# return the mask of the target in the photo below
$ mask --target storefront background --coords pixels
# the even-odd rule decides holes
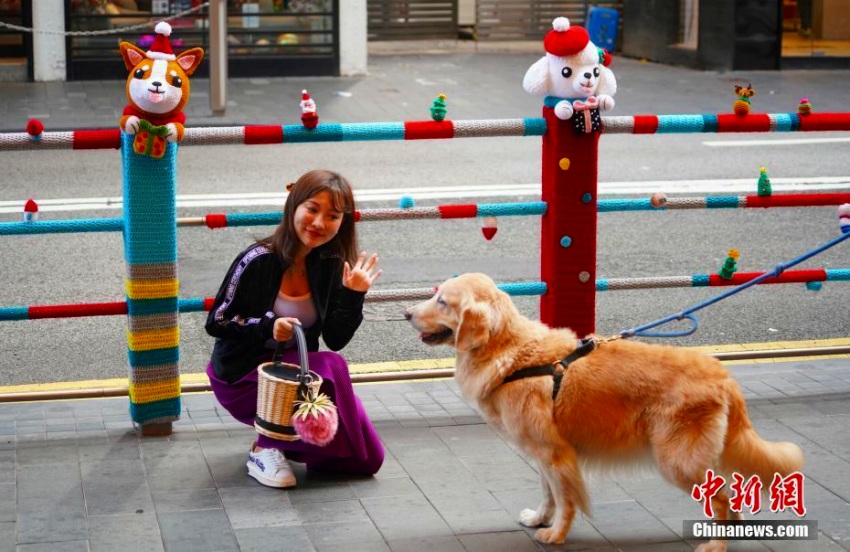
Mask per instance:
[[[784,58],[805,58],[850,57],[850,0],[782,0],[782,54]]]
[[[311,75],[337,75],[339,70],[338,35],[338,0],[229,0],[227,37],[229,63],[228,72],[231,77]],[[66,0],[67,28],[74,31],[120,30],[135,25],[153,22],[201,5],[201,0]],[[123,68],[118,46],[121,41],[127,41],[148,50],[154,35],[148,30],[124,30],[116,34],[96,36],[69,37],[67,41],[68,78],[72,80],[87,79],[110,79],[122,74]],[[169,21],[173,29],[170,42],[176,52],[196,46],[208,49],[208,22],[205,10]],[[199,76],[204,76],[208,66],[204,63],[199,70]]]

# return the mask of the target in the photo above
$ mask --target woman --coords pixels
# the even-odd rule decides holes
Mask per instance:
[[[357,254],[353,193],[349,184],[340,174],[325,170],[313,170],[305,174],[292,186],[284,207],[285,216],[272,235],[259,241],[241,253],[231,265],[212,306],[206,324],[207,333],[217,338],[207,371],[215,397],[237,420],[253,426],[256,411],[258,384],[256,367],[271,359],[279,342],[287,347],[280,360],[297,365],[299,361],[293,333],[293,324],[301,324],[306,337],[310,368],[324,379],[321,390],[337,405],[340,423],[336,436],[328,445],[321,447],[298,441],[281,441],[259,434],[249,453],[248,474],[264,485],[274,487],[293,487],[297,481],[286,459],[306,463],[308,470],[370,475],[376,473],[383,462],[384,451],[379,438],[353,389],[345,359],[335,352],[318,352],[320,334],[329,349],[336,352],[348,343],[361,323],[364,297],[371,285],[383,272],[377,268],[378,255]]]

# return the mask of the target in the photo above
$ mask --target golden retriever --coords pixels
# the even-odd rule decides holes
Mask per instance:
[[[505,383],[507,377],[520,369],[556,363],[577,348],[577,335],[569,329],[552,329],[519,313],[508,295],[484,274],[466,274],[445,281],[432,298],[406,310],[405,314],[427,345],[450,344],[456,348],[456,380],[466,400],[477,404],[486,422],[540,464],[543,499],[537,510],[525,509],[519,514],[522,525],[539,528],[534,539],[547,543],[564,543],[577,509],[589,515],[589,502],[579,466],[654,460],[663,478],[688,493],[705,481],[707,468],[722,474],[738,473],[747,478],[756,475],[770,482],[775,472],[785,475],[802,469],[803,453],[796,444],[767,442],[760,438],[750,422],[741,389],[717,359],[684,349],[624,340],[600,342],[595,350],[570,364],[564,373],[560,390],[553,401],[553,376],[528,377]],[[722,491],[711,500],[716,520],[741,518],[729,509],[729,496]],[[713,540],[698,547],[702,551],[726,550],[725,541]]]

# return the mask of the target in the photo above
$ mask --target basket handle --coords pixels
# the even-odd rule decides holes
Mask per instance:
[[[300,376],[299,378],[302,384],[307,385],[311,383],[313,378],[310,374],[309,369],[308,353],[305,335],[303,329],[300,324],[294,323],[292,325],[299,354]],[[278,344],[273,359],[276,364],[282,362],[280,358],[285,350],[284,345],[285,342],[278,342]]]

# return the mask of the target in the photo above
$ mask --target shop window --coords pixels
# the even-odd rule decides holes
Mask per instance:
[[[280,60],[336,59],[335,0],[228,0],[227,35],[230,76],[254,76],[287,74],[286,67],[281,67]],[[70,37],[68,50],[70,78],[107,78],[107,75],[93,75],[94,67],[88,66],[96,60],[121,60],[118,47],[120,41],[128,41],[144,49],[150,48],[153,38],[154,22],[202,5],[202,0],[69,0],[69,29],[75,31],[117,30],[117,34]],[[172,27],[171,43],[176,52],[197,46],[208,50],[208,17],[205,9],[169,21]],[[308,65],[288,63],[289,68],[298,69],[292,74],[311,74]],[[333,74],[326,62],[315,74]],[[126,27],[148,23],[146,28],[130,30]]]
[[[17,58],[26,56],[24,38],[21,32],[15,31],[0,27],[0,58]],[[0,21],[9,24],[23,26],[22,11],[22,4],[21,0],[0,0]]]
[[[782,57],[850,57],[850,2],[846,0],[782,0]]]

